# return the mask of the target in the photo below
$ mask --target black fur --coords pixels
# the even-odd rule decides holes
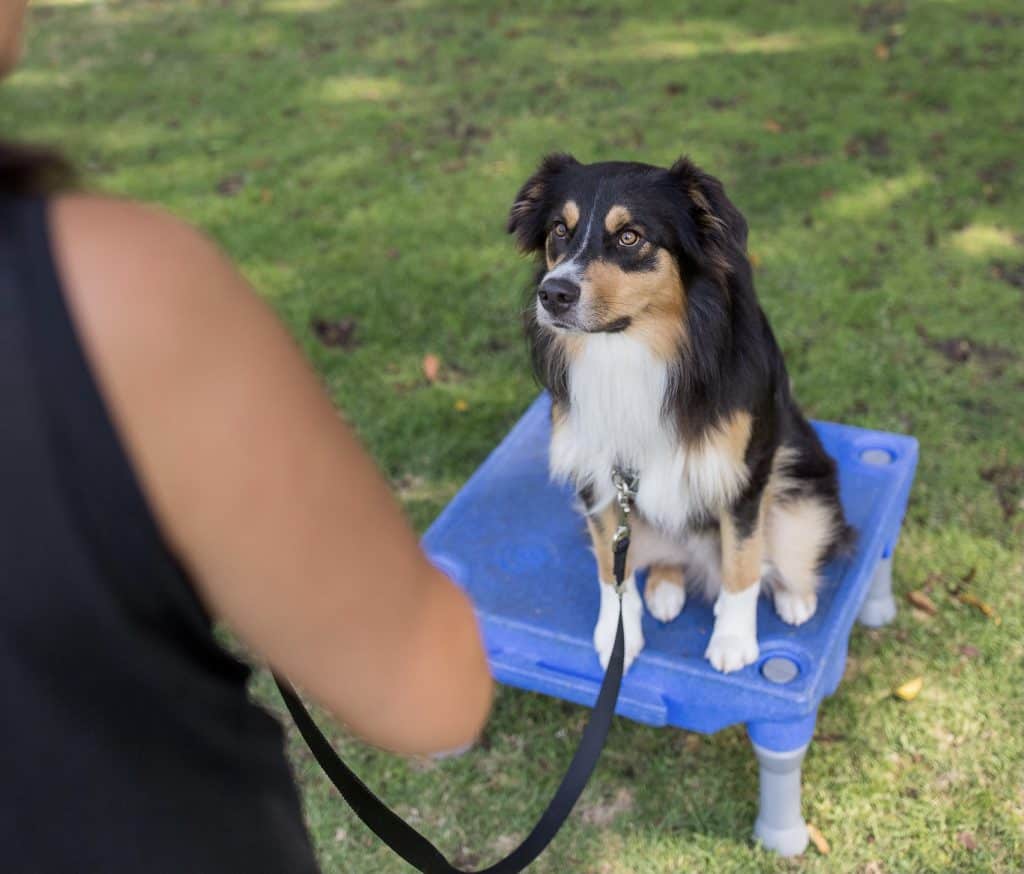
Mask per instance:
[[[543,257],[558,210],[569,196],[586,212],[622,202],[642,225],[647,239],[674,257],[685,291],[686,334],[670,373],[670,386],[663,403],[683,440],[694,441],[737,411],[750,412],[754,423],[745,459],[751,480],[730,512],[741,536],[752,530],[777,450],[783,445],[793,450],[796,458],[788,472],[796,484],[782,499],[813,495],[835,509],[837,538],[823,561],[853,540],[840,508],[836,468],[793,398],[783,358],[767,319],[758,302],[746,250],[748,231],[746,220],[728,198],[721,183],[684,157],[667,169],[637,163],[613,162],[584,165],[568,154],[549,155],[518,193],[507,223],[522,250],[536,254],[539,268],[530,299],[546,270]],[[537,378],[563,406],[568,404],[568,367],[554,333],[537,323],[534,305],[525,309],[525,326]],[[635,263],[622,269],[651,269],[647,265]],[[628,323],[605,326],[627,331]]]

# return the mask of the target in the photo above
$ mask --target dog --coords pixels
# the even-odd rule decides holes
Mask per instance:
[[[821,568],[855,539],[841,507],[836,467],[794,399],[782,355],[756,295],[747,250],[748,225],[718,181],[684,157],[668,169],[632,162],[581,163],[569,154],[551,154],[521,188],[511,208],[507,226],[522,251],[537,256],[538,269],[525,312],[525,328],[536,376],[551,396],[550,474],[574,486],[589,532],[599,571],[600,608],[593,639],[602,666],[607,666],[615,639],[619,600],[614,588],[612,540],[618,521],[613,469],[638,477],[632,535],[622,599],[627,669],[643,648],[643,605],[634,574],[649,569],[643,599],[654,619],[670,623],[683,609],[689,583],[714,601],[714,625],[705,656],[718,671],[734,672],[758,660],[756,606],[762,587],[771,595],[779,617],[796,626],[815,615]]]

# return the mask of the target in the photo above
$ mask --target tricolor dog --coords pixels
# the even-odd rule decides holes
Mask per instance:
[[[627,667],[643,648],[641,600],[634,571],[649,568],[644,600],[655,619],[670,623],[683,609],[688,588],[700,587],[714,602],[715,621],[706,656],[718,671],[735,671],[758,659],[756,604],[761,588],[771,594],[779,617],[798,626],[816,612],[820,568],[854,538],[840,506],[836,468],[794,400],[781,352],[756,297],[746,250],[747,224],[718,181],[684,158],[668,169],[624,161],[583,165],[567,154],[549,155],[517,194],[507,225],[523,251],[537,255],[538,274],[525,315],[536,375],[553,396],[550,474],[576,487],[600,571],[601,605],[593,640],[602,664],[609,662],[619,607],[613,586],[611,541],[617,521],[612,469],[628,470],[639,478],[623,602]]]

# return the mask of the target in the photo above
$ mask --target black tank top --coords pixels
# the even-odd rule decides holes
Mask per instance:
[[[205,874],[209,872],[313,872],[317,870],[276,721],[246,697],[247,668],[220,648],[195,591],[161,538],[90,372],[64,302],[50,246],[45,201],[0,198],[0,869],[7,874],[102,872],[106,874]]]

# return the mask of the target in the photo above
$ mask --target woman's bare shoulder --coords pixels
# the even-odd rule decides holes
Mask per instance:
[[[71,293],[81,287],[104,289],[111,295],[126,293],[154,296],[166,291],[178,298],[241,286],[240,278],[215,244],[188,223],[159,208],[128,200],[105,196],[73,193],[55,197],[51,209],[51,222],[56,243],[57,258]]]

